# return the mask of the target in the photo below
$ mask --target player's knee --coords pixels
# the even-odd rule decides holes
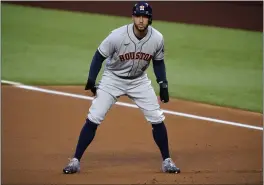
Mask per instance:
[[[89,120],[95,124],[99,125],[100,123],[101,125],[102,120],[103,122],[104,116],[98,114],[94,114],[90,112],[89,113],[87,117]]]
[[[165,117],[162,111],[161,110],[158,110],[154,111],[149,111],[145,113],[145,116],[146,120],[152,124],[157,124],[162,123],[165,119]]]

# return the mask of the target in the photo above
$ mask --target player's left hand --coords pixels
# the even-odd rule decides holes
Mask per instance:
[[[160,100],[164,103],[170,102],[169,101],[169,96],[168,87],[168,83],[166,82],[159,82],[160,88]]]
[[[91,90],[91,92],[92,92],[95,97],[96,95],[97,85],[96,87],[95,82],[89,79],[88,78],[85,88],[85,90]]]

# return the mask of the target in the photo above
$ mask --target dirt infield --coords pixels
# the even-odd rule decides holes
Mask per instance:
[[[248,184],[262,184],[262,131],[232,126],[166,114],[166,123],[168,131],[171,151],[172,156],[182,170],[182,174],[165,174],[160,172],[161,162],[161,157],[152,137],[151,127],[145,120],[140,110],[121,106],[115,104],[98,130],[95,140],[85,153],[81,162],[81,173],[72,175],[62,175],[62,169],[74,151],[79,134],[91,102],[79,99],[26,90],[8,86],[2,86],[2,184],[122,184]],[[226,120],[246,123],[258,126],[262,126],[262,114],[218,107],[177,100],[173,100],[168,104],[161,107],[165,109]],[[46,88],[86,95],[82,87],[44,87]],[[130,102],[125,97],[121,101]]]
[[[154,1],[150,3],[153,7],[153,20],[162,20],[182,23],[206,25],[231,28],[235,28],[258,31],[263,31],[263,1],[247,1],[242,2],[236,1],[212,1],[214,2],[206,1]],[[18,1],[14,2],[7,2],[10,3],[31,6],[46,8],[60,9],[65,10],[97,13],[123,16],[130,17],[131,15],[131,7],[134,5],[135,1],[104,1],[106,2],[98,1],[52,1]]]

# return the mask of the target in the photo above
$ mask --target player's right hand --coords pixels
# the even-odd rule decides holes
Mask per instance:
[[[85,87],[85,90],[91,90],[91,92],[92,92],[94,96],[96,96],[96,92],[97,88],[95,84],[95,81],[88,79]]]

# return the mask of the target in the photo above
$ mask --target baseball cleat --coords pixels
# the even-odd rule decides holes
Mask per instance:
[[[162,171],[166,173],[180,173],[180,169],[176,167],[175,163],[173,162],[171,158],[169,158],[165,159],[162,163]]]
[[[72,158],[67,166],[63,169],[63,173],[66,174],[71,174],[76,173],[80,171],[80,161],[79,163],[78,159],[74,158]]]

